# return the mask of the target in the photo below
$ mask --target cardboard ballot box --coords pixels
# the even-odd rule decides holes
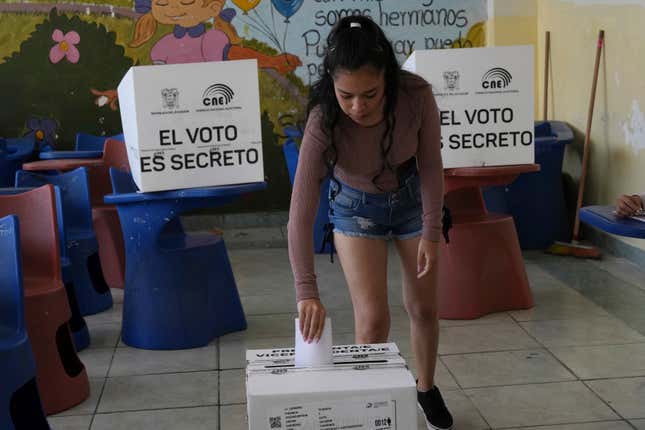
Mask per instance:
[[[249,430],[322,430],[343,429],[370,430],[408,430],[417,428],[417,410],[416,383],[395,343],[333,346],[333,365],[308,368],[294,366],[294,348],[259,350],[247,350],[247,357],[246,382]]]
[[[256,60],[215,62],[131,67],[118,86],[120,110],[129,161],[134,180],[141,191],[154,191],[264,181],[261,133],[259,87]]]
[[[405,62],[403,68],[422,76],[430,83],[439,108],[442,139],[442,159],[445,168],[525,164],[534,163],[534,55],[532,46],[507,46],[505,47],[483,48],[416,50]]]

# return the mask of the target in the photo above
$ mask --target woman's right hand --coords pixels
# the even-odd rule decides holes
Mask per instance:
[[[297,306],[299,318],[300,331],[305,342],[310,343],[313,341],[318,342],[321,338],[325,322],[326,312],[324,307],[319,299],[311,298],[313,299],[304,299],[298,302]]]

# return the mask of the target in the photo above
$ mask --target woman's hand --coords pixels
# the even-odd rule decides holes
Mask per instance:
[[[438,263],[439,253],[439,242],[434,242],[421,238],[419,243],[417,261],[417,278],[422,278],[435,269]]]
[[[315,340],[316,344],[320,339],[324,328],[326,313],[325,309],[319,299],[303,299],[297,303],[299,318],[300,331],[305,342],[310,343]]]
[[[620,217],[626,217],[634,215],[640,213],[643,209],[643,203],[639,195],[622,195],[617,199],[616,210],[616,214]]]

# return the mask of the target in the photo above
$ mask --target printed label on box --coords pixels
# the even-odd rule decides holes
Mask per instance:
[[[389,397],[380,396],[378,397],[366,397],[333,402],[326,401],[307,404],[285,406],[272,408],[267,418],[266,429],[271,430],[339,430],[343,429],[362,430],[396,430],[395,404]]]

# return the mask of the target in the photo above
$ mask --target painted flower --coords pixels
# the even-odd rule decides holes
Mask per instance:
[[[92,88],[91,87],[90,91],[95,97],[95,103],[98,107],[102,107],[109,104],[110,109],[114,111],[118,110],[118,95],[117,90],[112,89],[103,91]]]
[[[27,122],[26,126],[28,130],[25,136],[34,138],[36,142],[39,151],[49,151],[54,149],[57,136],[58,123],[53,119],[40,119],[32,116]]]
[[[49,56],[50,61],[55,64],[59,62],[65,57],[70,63],[78,63],[80,56],[79,50],[74,46],[80,42],[80,35],[75,31],[71,31],[67,33],[63,33],[60,29],[56,29],[52,34],[52,39],[58,43],[50,49]]]

